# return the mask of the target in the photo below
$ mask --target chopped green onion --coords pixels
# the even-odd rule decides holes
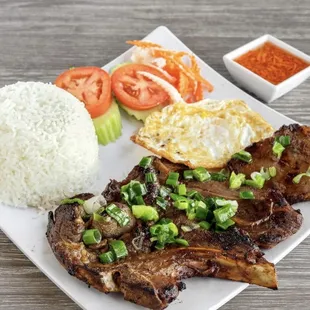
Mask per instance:
[[[218,223],[217,221],[216,226],[216,228],[219,228],[225,230],[231,226],[235,224],[236,223],[232,220],[231,219],[227,219],[226,221],[222,223]]]
[[[248,152],[243,150],[239,152],[234,154],[233,156],[232,154],[232,158],[237,159],[243,161],[247,163],[251,163],[252,161],[252,155]]]
[[[145,179],[146,183],[155,183],[157,180],[157,178],[155,173],[146,173],[145,175]]]
[[[182,225],[181,228],[182,231],[185,232],[189,232],[193,230],[190,226],[184,225]]]
[[[172,199],[172,200],[176,201],[179,200],[183,200],[187,198],[184,198],[184,197],[177,194],[171,193],[170,196]]]
[[[201,193],[197,192],[196,192],[194,196],[194,199],[200,201],[204,201],[204,198]]]
[[[196,193],[199,193],[195,190],[191,190],[187,192],[187,197],[189,198],[193,198],[194,197]]]
[[[280,143],[283,147],[286,147],[290,145],[290,136],[278,136],[280,137],[276,137],[275,141]]]
[[[308,169],[305,173],[301,173],[297,175],[293,178],[293,183],[295,184],[299,184],[301,180],[302,177],[305,176],[310,177],[310,165]]]
[[[157,224],[150,227],[150,233],[152,237],[151,240],[152,242],[156,241],[156,243],[155,247],[158,249],[163,249],[167,243],[175,243],[175,238],[178,234],[178,229],[176,225],[169,219],[161,219],[161,221]]]
[[[116,220],[120,226],[125,226],[130,223],[130,219],[127,213],[114,204],[110,204],[106,209],[107,214]]]
[[[255,199],[255,197],[252,191],[241,191],[239,195],[241,199]]]
[[[180,173],[174,172],[170,172],[166,181],[167,186],[168,185],[175,186],[178,184],[179,174]]]
[[[142,196],[146,194],[147,192],[147,190],[145,184],[138,183],[134,183],[132,186],[132,189],[136,196],[142,195]]]
[[[280,159],[282,154],[285,149],[285,147],[280,143],[276,141],[275,141],[272,149],[273,153],[277,156],[278,159]]]
[[[184,179],[189,180],[193,179],[194,175],[193,174],[193,170],[185,170],[184,169],[183,174]]]
[[[157,210],[154,207],[150,206],[142,205],[133,205],[132,208],[133,215],[137,218],[142,220],[145,221],[156,221],[160,218],[159,217]]]
[[[97,229],[88,229],[90,230],[85,230],[83,233],[82,238],[85,245],[89,245],[96,244],[100,243],[100,242],[102,238],[100,231]]]
[[[128,254],[128,252],[125,244],[124,241],[120,240],[114,240],[110,242],[110,244],[111,250],[116,258],[116,259],[120,259],[126,257]]]
[[[163,198],[158,196],[156,199],[156,204],[160,207],[165,210],[168,204],[168,202]]]
[[[228,200],[221,198],[216,198],[215,200],[215,204],[218,206],[225,206],[229,205],[235,208],[239,207],[238,206],[238,202],[235,200]]]
[[[186,185],[184,184],[180,184],[178,185],[177,186],[177,191],[179,195],[184,196],[185,196],[187,192]]]
[[[209,230],[211,228],[211,224],[209,222],[205,221],[203,221],[199,222],[200,229],[201,228],[207,230]]]
[[[193,170],[193,175],[195,179],[201,182],[207,181],[211,179],[211,176],[209,172],[203,167],[199,167]]]
[[[219,172],[212,172],[210,173],[211,177],[211,180],[221,182],[223,182],[227,180],[229,175],[225,170],[226,169],[223,169]]]
[[[172,191],[170,188],[163,186],[161,186],[159,191],[159,195],[163,198],[167,197]]]
[[[266,181],[271,179],[271,175],[270,175],[268,167],[266,170],[263,166],[260,171],[260,173],[262,176]]]
[[[114,253],[112,251],[108,251],[108,252],[103,253],[99,255],[99,259],[101,263],[106,264],[114,262],[116,259]]]
[[[145,204],[144,200],[142,196],[136,196],[135,198],[135,202],[139,205],[145,205]]]
[[[160,219],[161,220],[157,223],[160,224],[167,224],[172,223],[172,220],[168,218],[164,218]]]
[[[213,211],[214,216],[217,223],[223,223],[225,222],[236,214],[237,210],[237,208],[231,205],[226,205]]]
[[[270,176],[273,177],[275,177],[277,173],[276,167],[272,166],[274,167],[270,167],[268,168]]]
[[[251,179],[253,180],[246,180],[245,179],[244,184],[255,188],[262,189],[264,185],[265,181],[265,179],[261,174],[257,172],[253,172],[251,175]]]
[[[93,219],[94,221],[103,222],[105,221],[105,218],[99,214],[97,213],[93,213]]]
[[[152,158],[150,157],[143,157],[140,162],[139,165],[140,167],[145,168],[149,167],[152,161]]]
[[[178,200],[174,202],[174,207],[175,207],[180,210],[185,210],[189,207],[189,203],[187,199],[185,197],[184,200]]]
[[[93,212],[99,214],[100,215],[105,211],[105,207],[100,207],[97,211]]]
[[[198,206],[196,209],[195,219],[196,218],[198,220],[205,220],[208,214],[208,210],[205,208]]]
[[[235,172],[232,172],[230,176],[229,183],[229,188],[234,189],[238,189],[243,183],[245,179],[245,175],[241,173],[240,173],[236,175]]]
[[[175,243],[179,244],[177,245],[185,246],[185,247],[189,246],[189,244],[187,240],[179,238],[176,238],[175,241]]]
[[[77,198],[65,198],[67,199],[63,199],[60,203],[61,205],[68,204],[78,203],[79,205],[83,205],[85,201],[81,199]]]

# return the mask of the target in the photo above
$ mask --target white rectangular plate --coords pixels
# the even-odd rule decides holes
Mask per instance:
[[[110,309],[118,310],[141,309],[130,302],[125,302],[120,294],[114,294],[106,295],[90,288],[84,283],[71,276],[63,269],[54,256],[47,242],[45,235],[47,224],[47,214],[41,214],[33,209],[18,209],[0,205],[0,227],[4,232],[27,257],[60,288],[78,304],[85,309],[93,310]],[[131,142],[129,138],[132,134],[141,124],[123,113],[123,134],[119,140],[105,147],[100,147],[100,158],[101,162],[99,183],[97,188],[103,190],[110,178],[122,180],[138,161],[149,152]],[[201,309],[217,309],[247,287],[247,284],[210,278],[195,278],[186,281],[187,289],[179,295],[179,299],[169,306],[170,310]],[[266,106],[233,85],[202,61],[198,59],[203,74],[214,86],[214,90],[208,97],[215,99],[242,99],[254,110],[260,114],[277,129],[282,125],[293,123],[293,121]],[[274,248],[266,252],[266,258],[275,264],[296,247],[310,232],[310,203],[303,203],[298,205],[304,217],[304,222],[299,232]],[[160,44],[167,48],[178,50],[191,51],[165,27],[159,27],[146,37],[146,39]],[[107,70],[118,64],[129,60],[132,51],[129,50],[111,62],[104,67]]]

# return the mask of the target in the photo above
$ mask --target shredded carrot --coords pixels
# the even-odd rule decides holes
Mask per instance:
[[[198,81],[196,90],[195,95],[196,102],[197,101],[203,100],[204,96],[203,90],[203,86],[201,82],[199,82]]]
[[[252,50],[234,60],[237,61],[236,62],[257,74],[266,80],[276,85],[280,83],[304,69],[308,67],[310,64],[278,47],[273,44],[269,42],[267,42],[256,50]]]
[[[155,43],[150,42],[146,41],[134,40],[130,41],[126,41],[127,44],[129,44],[137,46],[143,48],[160,47],[161,47],[161,46]]]
[[[136,40],[134,41],[127,41],[127,43],[143,48],[150,48],[152,52],[153,57],[157,58],[161,58],[165,59],[166,63],[165,67],[163,69],[170,75],[176,79],[176,83],[172,84],[177,88],[183,99],[187,102],[191,102],[203,100],[203,92],[204,86],[209,92],[213,92],[213,87],[207,80],[202,77],[200,73],[200,69],[195,56],[187,52],[170,50],[162,48],[160,45],[150,42]],[[187,56],[190,61],[190,65],[183,61],[185,56]]]
[[[183,99],[188,93],[189,85],[189,81],[187,77],[184,73],[180,72],[179,82],[177,86],[177,88]]]

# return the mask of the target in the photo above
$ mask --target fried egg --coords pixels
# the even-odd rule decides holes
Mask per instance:
[[[199,167],[212,168],[220,168],[224,167],[233,154],[243,149],[253,143],[266,138],[272,135],[274,131],[270,124],[265,121],[260,114],[253,111],[242,100],[226,100],[220,101],[207,99],[194,104],[178,103],[173,104],[166,107],[160,112],[155,112],[148,116],[143,127],[131,139],[136,143],[144,147],[158,155],[167,159],[175,163],[181,163],[193,168]]]

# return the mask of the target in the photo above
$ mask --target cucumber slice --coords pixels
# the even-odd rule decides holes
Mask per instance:
[[[113,142],[119,137],[120,137],[122,132],[122,128],[121,117],[118,105],[116,103],[114,99],[108,111],[104,114],[92,120],[95,127],[96,135],[97,133],[98,142],[103,145],[107,145],[108,143]]]
[[[122,109],[128,113],[129,115],[134,117],[138,120],[145,122],[145,119],[152,113],[156,111],[160,111],[163,109],[164,105],[160,105],[148,110],[143,110],[139,111],[131,109],[121,103],[117,100],[116,101]]]

